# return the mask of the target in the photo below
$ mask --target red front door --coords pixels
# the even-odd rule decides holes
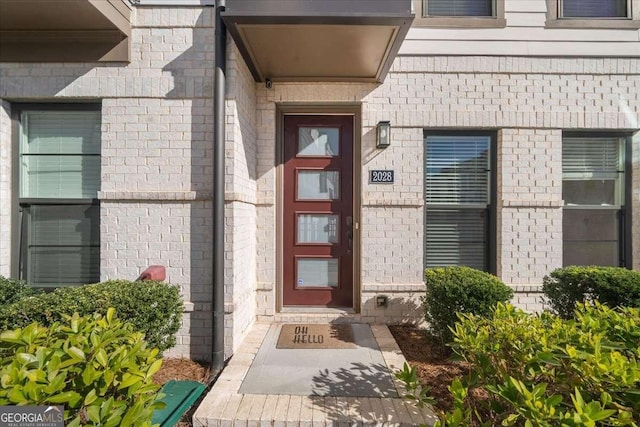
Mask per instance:
[[[288,306],[314,306],[353,307],[353,116],[332,116],[286,115],[284,119],[283,252],[283,305]]]

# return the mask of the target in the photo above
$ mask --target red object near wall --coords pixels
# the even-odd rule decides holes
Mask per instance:
[[[144,281],[148,280],[157,281],[164,281],[166,277],[166,271],[164,266],[158,265],[151,265],[140,274],[136,281]]]

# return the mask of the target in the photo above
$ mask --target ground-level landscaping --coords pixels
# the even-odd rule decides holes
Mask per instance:
[[[616,268],[574,267],[556,270],[545,278],[543,288],[551,311],[535,314],[525,313],[508,304],[513,292],[495,276],[462,267],[426,270],[424,305],[427,330],[406,325],[389,327],[409,364],[397,375],[408,387],[407,399],[418,405],[432,403],[440,417],[439,427],[500,425],[529,426],[637,426],[640,422],[640,309],[640,272]],[[162,358],[160,351],[173,345],[183,305],[176,287],[156,282],[135,283],[116,281],[46,293],[33,292],[23,284],[0,279],[0,323],[4,331],[0,338],[1,404],[64,404],[69,425],[149,425],[149,415],[162,407],[156,400],[157,392],[168,380],[193,380],[206,385],[210,378],[207,365],[184,359]],[[187,412],[179,426],[190,426],[191,412]]]
[[[640,309],[640,273],[620,268],[590,267],[571,267],[555,270],[545,278],[543,288],[550,310],[534,314],[525,313],[506,303],[500,283],[479,273],[457,268],[432,269],[426,271],[425,317],[430,329],[422,330],[408,326],[391,327],[392,332],[409,363],[398,376],[408,387],[407,398],[418,404],[435,404],[440,420],[435,426],[597,426],[602,425],[637,426],[640,421]]]
[[[441,426],[491,426],[495,425],[536,426],[591,426],[620,425],[637,426],[640,420],[640,310],[632,308],[611,309],[601,305],[578,307],[575,319],[565,320],[551,314],[530,315],[503,305],[498,307],[492,318],[482,319],[472,315],[466,316],[456,326],[453,342],[445,345],[427,330],[407,325],[389,327],[425,393],[423,401],[433,404],[442,421]]]
[[[153,376],[153,382],[159,385],[163,385],[172,380],[185,381],[196,381],[208,385],[210,378],[209,363],[193,361],[185,358],[164,358],[162,368]],[[198,405],[199,400],[183,415],[181,421],[174,427],[188,427],[192,426],[191,418]],[[204,393],[200,400],[204,397]]]
[[[448,347],[442,346],[439,342],[429,335],[427,331],[414,325],[390,325],[390,330],[409,365],[415,368],[417,375],[422,385],[429,387],[429,394],[437,400],[435,406],[438,410],[447,411],[452,409],[453,400],[448,388],[454,378],[461,378],[468,374],[469,370],[468,364],[462,361],[451,359],[452,353]]]

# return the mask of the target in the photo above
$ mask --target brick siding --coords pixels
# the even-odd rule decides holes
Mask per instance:
[[[11,185],[12,179],[12,151],[11,128],[11,108],[8,102],[0,100],[0,140],[2,143],[0,145],[0,275],[9,277],[11,272],[11,205],[12,189]]]
[[[362,103],[361,229],[360,313],[351,319],[370,322],[420,321],[424,230],[423,189],[423,128],[498,129],[497,151],[498,221],[497,251],[499,276],[517,291],[513,303],[530,311],[543,309],[539,288],[544,275],[562,264],[561,136],[564,129],[637,130],[640,108],[640,58],[398,57],[384,83],[275,83],[270,91],[254,81],[231,41],[228,48],[226,142],[225,332],[230,356],[254,321],[286,319],[276,312],[276,104],[281,103]],[[141,269],[154,262],[168,266],[168,280],[178,285],[189,304],[177,344],[170,354],[208,360],[211,350],[211,217],[213,114],[213,8],[135,7],[131,41],[132,62],[127,65],[85,64],[0,64],[0,98],[40,101],[102,100],[101,278],[135,278]],[[0,274],[9,274],[10,189],[11,149],[10,102],[2,101],[0,116]],[[640,141],[637,134],[633,144],[633,208],[640,212]],[[392,145],[383,151],[375,148],[375,125],[380,120],[392,121]],[[370,185],[366,178],[370,169],[395,169],[397,182],[391,186]],[[634,267],[640,268],[640,215],[634,215]],[[388,308],[375,307],[375,295],[388,295]]]

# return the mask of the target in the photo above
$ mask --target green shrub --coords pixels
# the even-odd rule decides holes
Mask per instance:
[[[24,281],[7,278],[0,276],[0,306],[5,306],[13,303],[23,298],[40,293],[40,291],[30,287]]]
[[[105,314],[109,307],[115,307],[119,316],[133,325],[136,330],[143,333],[148,344],[163,351],[175,345],[175,335],[180,326],[183,309],[183,304],[178,288],[165,283],[149,281],[135,282],[118,280],[83,286],[59,288],[54,291],[19,300],[10,305],[0,309],[0,330],[13,329],[24,327],[35,321],[46,326],[63,319],[65,315],[78,313],[82,316],[96,313]]]
[[[640,419],[640,310],[633,308],[612,309],[602,305],[579,305],[574,319],[566,320],[549,313],[534,315],[527,314],[508,305],[499,304],[490,318],[462,314],[455,328],[453,349],[456,353],[470,364],[469,377],[453,382],[449,388],[454,398],[454,411],[441,415],[439,426],[497,425],[554,426],[637,425]]]
[[[115,310],[109,309],[104,317],[100,315],[81,317],[77,315],[65,317],[63,323],[54,322],[49,328],[33,323],[24,328],[3,332],[0,337],[0,405],[65,405],[65,425],[71,427],[85,425],[116,426],[150,426],[153,410],[164,405],[157,400],[159,387],[152,382],[152,375],[159,370],[162,362],[158,357],[158,350],[147,348],[142,333],[134,332],[132,326],[113,318]]]
[[[482,316],[489,316],[496,303],[510,300],[514,292],[496,277],[488,273],[466,267],[446,267],[442,268],[427,269],[425,273],[426,295],[423,300],[425,311],[425,318],[434,334],[445,342],[450,342],[452,337],[450,329],[454,327],[457,318],[455,313],[471,313]]]
[[[567,319],[573,316],[574,310],[577,303],[589,301],[597,301],[610,307],[640,307],[640,272],[617,267],[599,267],[593,266],[585,267],[572,266],[556,269],[543,279],[543,291],[549,304],[554,312],[562,317]]]

